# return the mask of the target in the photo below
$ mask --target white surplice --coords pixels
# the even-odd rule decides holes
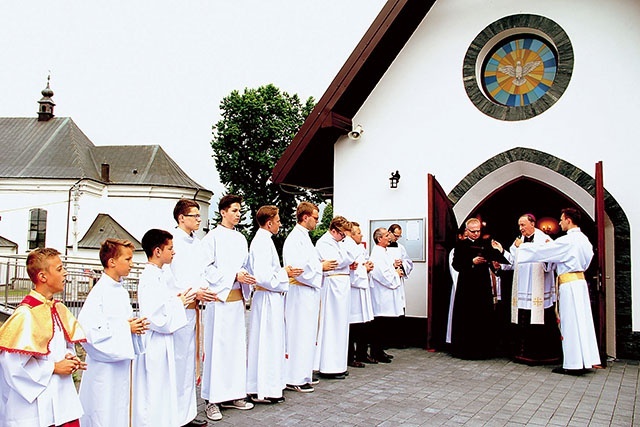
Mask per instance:
[[[350,236],[345,237],[342,241],[336,241],[328,230],[316,243],[316,249],[322,260],[337,260],[337,267],[333,270],[324,272],[321,296],[321,304],[319,321],[318,342],[315,359],[315,365],[319,372],[326,374],[337,374],[345,372],[347,368],[350,304],[350,266],[355,260],[359,250],[358,246]]]
[[[559,302],[560,326],[562,335],[563,365],[564,369],[576,369],[589,368],[600,364],[600,360],[590,303],[588,287],[585,280],[580,279],[559,285]],[[593,257],[593,248],[587,237],[583,234],[579,228],[574,228],[567,231],[566,235],[560,237],[554,241],[539,246],[521,244],[517,251],[517,259],[519,263],[538,262],[555,262],[558,275],[571,272],[586,272]]]
[[[400,296],[402,301],[403,309],[406,308],[406,297],[404,284],[407,276],[408,277],[413,269],[413,262],[409,256],[407,251],[405,247],[401,244],[396,242],[397,246],[391,246],[387,247],[387,253],[393,260],[400,259],[402,263],[401,269],[405,275],[400,277],[400,286],[397,292]]]
[[[449,270],[452,280],[452,285],[448,315],[447,327],[446,334],[446,343],[451,343],[451,337],[452,323],[454,304],[455,298],[455,294],[457,286],[458,272],[454,269],[452,265],[454,254],[455,249],[452,249],[449,254],[448,260],[449,264]]]
[[[177,400],[179,417],[182,425],[187,424],[197,416],[196,376],[196,310],[192,308],[186,310],[187,324],[173,333],[174,353],[177,376]],[[204,272],[206,261],[200,240],[194,235],[190,235],[180,228],[176,228],[173,232],[173,240],[175,255],[170,265],[164,267],[170,269],[175,280],[167,285],[177,294],[190,288],[194,291],[200,288],[207,288],[208,284],[204,278]]]
[[[404,314],[404,294],[401,285],[401,280],[394,266],[394,259],[383,246],[376,245],[371,249],[370,259],[373,263],[374,267],[370,274],[372,302],[374,315],[376,317],[397,317]]]
[[[82,416],[83,410],[71,375],[61,375],[53,374],[54,363],[63,360],[68,353],[75,354],[74,344],[69,343],[65,340],[64,333],[55,320],[53,337],[49,344],[50,354],[38,356],[5,351],[0,351],[0,425],[4,427],[45,426],[58,425],[78,419]],[[16,311],[21,310],[20,306]]]
[[[285,299],[285,341],[286,349],[285,372],[284,377],[286,384],[301,385],[311,382],[316,344],[320,303],[320,289],[322,285],[322,264],[319,256],[309,236],[309,231],[298,223],[285,240],[283,251],[284,264],[297,268],[303,269],[303,273],[295,279],[298,284],[291,285]]]
[[[201,392],[202,398],[210,402],[216,403],[245,398],[246,394],[246,334],[244,313],[245,307],[244,300],[225,302],[232,289],[242,289],[245,300],[250,295],[250,288],[236,281],[236,274],[244,268],[247,260],[248,248],[246,238],[238,231],[219,225],[201,240],[208,264],[205,270],[205,278],[209,284],[209,289],[217,294],[222,301],[207,302],[204,315],[204,361]]]
[[[248,344],[247,379],[247,392],[251,394],[257,394],[258,398],[263,399],[267,397],[282,397],[282,391],[285,387],[283,373],[285,357],[284,306],[285,293],[289,290],[289,279],[286,271],[281,265],[272,237],[272,233],[260,227],[250,245],[247,269],[256,279],[256,289],[253,296],[251,307]]]
[[[146,317],[149,322],[149,329],[144,336],[145,352],[137,357],[134,367],[134,388],[136,392],[134,398],[133,425],[137,427],[154,426],[181,427],[183,423],[178,409],[178,392],[173,333],[187,324],[186,312],[181,300],[169,286],[172,279],[170,270],[164,270],[154,264],[147,264],[139,279],[138,296],[141,317]]]
[[[125,427],[129,425],[130,372],[132,361],[135,357],[133,339],[128,321],[133,315],[128,292],[122,285],[103,273],[101,277],[90,292],[77,318],[87,337],[87,342],[82,344],[86,352],[87,371],[83,372],[79,393],[85,413],[81,420],[82,427]]]
[[[358,245],[358,252],[355,261],[358,267],[354,270],[350,270],[351,295],[350,298],[350,310],[349,323],[363,323],[373,320],[373,312],[369,276],[364,264],[368,259],[368,255],[366,249],[363,245]]]
[[[534,274],[534,269],[541,269],[544,283],[544,299],[543,308],[550,308],[556,300],[555,289],[555,278],[553,273],[554,265],[546,263],[521,263],[518,267],[518,274],[517,283],[518,293],[517,308],[522,309],[532,310],[533,278],[541,274]],[[534,232],[532,242],[522,243],[522,245],[534,245],[538,246],[543,245],[552,241],[551,237],[542,231],[536,228]],[[511,264],[502,265],[502,270],[514,270],[516,266],[513,264],[515,260],[517,248],[513,244],[508,251],[503,252],[505,257]]]

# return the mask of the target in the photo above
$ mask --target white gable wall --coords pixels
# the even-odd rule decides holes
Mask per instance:
[[[640,40],[640,4],[631,0],[608,2],[589,0],[579,2],[546,0],[524,4],[511,1],[476,1],[449,0],[437,2],[354,119],[364,127],[362,138],[356,142],[343,138],[335,144],[335,213],[360,221],[367,236],[372,232],[367,229],[369,219],[426,217],[426,174],[432,173],[447,192],[485,160],[514,147],[528,147],[548,153],[569,162],[593,176],[596,161],[603,160],[605,187],[615,198],[627,215],[632,228],[631,240],[632,254],[640,238],[633,226],[640,223],[640,200],[635,189],[636,182],[640,181],[640,170],[634,162],[638,149],[634,147],[637,120],[640,115],[640,101],[634,94],[639,92],[640,59],[636,53]],[[556,104],[539,116],[525,121],[507,122],[494,119],[480,112],[467,97],[462,80],[462,64],[469,45],[486,26],[503,17],[520,13],[537,14],[553,20],[563,28],[571,40],[575,58],[573,75],[566,91]],[[423,315],[424,301],[411,302],[422,298],[426,272],[426,264],[419,264],[407,286],[408,295],[411,288],[420,289],[417,295],[409,297],[408,314]],[[634,285],[634,330],[640,330],[640,286]],[[394,170],[400,170],[401,178],[397,190],[389,189],[389,175]],[[594,214],[590,199],[581,197],[577,202],[589,213]],[[640,274],[639,264],[632,266],[632,280]]]

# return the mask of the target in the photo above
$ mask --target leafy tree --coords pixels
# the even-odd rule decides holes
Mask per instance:
[[[256,89],[245,88],[244,93],[234,90],[222,100],[220,106],[222,117],[213,127],[213,139],[211,143],[214,153],[214,157],[221,181],[225,186],[229,193],[241,195],[248,209],[249,218],[254,218],[259,207],[268,204],[279,206],[282,225],[281,231],[276,238],[276,246],[281,247],[287,232],[295,225],[295,209],[300,200],[308,200],[317,203],[322,201],[320,196],[306,191],[286,192],[278,185],[273,184],[270,180],[272,169],[315,105],[314,99],[310,96],[303,105],[297,94],[291,95],[270,84]],[[258,227],[253,220],[245,221],[238,227],[250,240]]]
[[[315,244],[322,235],[329,230],[330,223],[333,218],[333,207],[331,203],[328,203],[324,208],[322,215],[321,221],[314,230],[309,233],[312,241]]]

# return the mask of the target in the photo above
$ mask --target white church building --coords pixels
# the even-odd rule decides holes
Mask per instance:
[[[95,146],[70,117],[54,117],[53,93],[48,84],[42,92],[37,117],[27,118],[0,118],[0,228],[0,255],[22,255],[37,247],[52,247],[69,256],[91,258],[97,262],[100,243],[110,237],[130,239],[136,246],[135,261],[147,261],[140,244],[143,234],[151,228],[162,228],[171,232],[176,224],[172,215],[175,204],[181,197],[197,200],[203,218],[208,218],[211,192],[194,181],[157,145]]]
[[[407,330],[428,349],[442,349],[451,283],[446,260],[458,226],[471,216],[481,216],[492,236],[508,247],[518,234],[517,218],[527,212],[544,219],[552,231],[563,207],[577,207],[584,215],[583,230],[597,251],[587,274],[601,353],[612,357],[640,359],[640,263],[633,264],[634,253],[640,245],[640,212],[640,199],[635,188],[640,177],[633,140],[640,115],[639,81],[640,3],[634,0],[600,1],[541,0],[536,2],[447,0],[389,0],[346,61],[274,169],[272,178],[275,183],[319,190],[333,195],[334,213],[359,222],[367,236],[377,227],[397,222],[403,225],[403,241],[416,263],[407,283]]]

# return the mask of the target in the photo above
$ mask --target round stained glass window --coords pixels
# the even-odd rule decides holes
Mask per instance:
[[[572,46],[568,36],[556,22],[538,15],[519,14],[502,18],[489,25],[473,40],[466,53],[463,65],[463,82],[469,99],[482,112],[496,119],[510,121],[526,120],[543,113],[557,102],[568,86],[572,75],[574,58]]]
[[[557,62],[555,50],[543,40],[534,36],[524,36],[501,42],[486,56],[482,71],[482,84],[486,95],[496,103],[511,107],[526,106],[536,101],[549,91],[554,82],[557,70]]]

